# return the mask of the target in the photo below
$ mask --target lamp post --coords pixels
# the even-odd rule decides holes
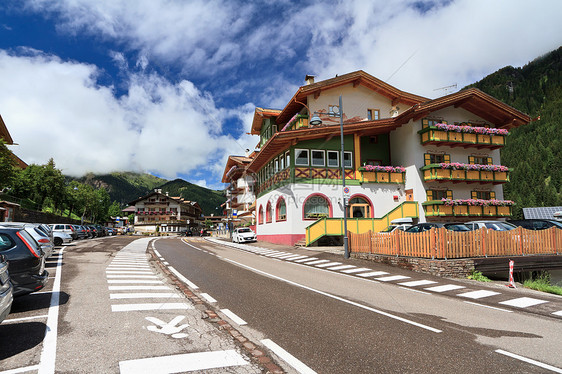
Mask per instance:
[[[344,254],[344,258],[348,259],[350,256],[348,247],[347,224],[347,206],[345,173],[344,152],[344,143],[343,120],[343,107],[342,94],[339,97],[339,105],[337,109],[337,112],[333,111],[329,112],[328,115],[340,118],[340,126],[341,148],[340,152],[342,179],[342,191],[343,213],[344,229],[343,238]],[[319,125],[323,122],[316,114],[311,118],[310,123],[312,125]]]

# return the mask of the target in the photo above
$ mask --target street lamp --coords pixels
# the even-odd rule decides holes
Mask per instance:
[[[344,143],[343,120],[343,111],[342,95],[339,96],[339,107],[332,107],[330,113],[329,111],[328,116],[339,117],[340,119],[341,154],[340,157],[341,161],[342,181],[342,192],[343,210],[344,232],[343,240],[344,250],[344,258],[348,259],[350,257],[348,247],[347,224],[347,206],[345,173],[344,154]],[[310,125],[314,126],[322,124],[322,121],[319,116],[315,113],[310,121]]]

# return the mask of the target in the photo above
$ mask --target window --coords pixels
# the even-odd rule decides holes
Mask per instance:
[[[469,164],[491,165],[492,163],[492,159],[491,157],[479,156],[469,156]]]
[[[442,154],[428,153],[424,155],[424,165],[443,163],[450,163],[450,155],[446,154]]]
[[[311,195],[306,201],[304,205],[304,219],[317,219],[327,217],[329,217],[330,213],[330,206],[328,201],[322,196],[316,195]]]
[[[319,166],[324,167],[325,165],[325,152],[321,150],[312,150],[311,153],[312,158],[311,161],[312,166]]]
[[[339,165],[339,152],[337,151],[327,151],[327,166],[330,167],[338,167]]]
[[[285,154],[285,161],[286,167],[290,167],[290,151],[287,151]]]
[[[473,199],[477,199],[488,200],[495,199],[495,192],[493,191],[471,191],[471,198]]]
[[[266,223],[270,223],[272,222],[272,218],[273,212],[271,202],[268,202],[266,208]]]
[[[427,193],[427,200],[430,201],[446,199],[452,199],[452,191],[448,190],[428,190]]]
[[[263,206],[260,206],[258,216],[258,224],[264,224],[263,210]]]
[[[380,118],[380,111],[377,109],[367,109],[367,119],[370,120],[379,120]]]
[[[347,168],[352,168],[352,152],[344,152],[344,167]]]
[[[281,197],[278,201],[277,206],[277,210],[276,221],[285,221],[286,219],[286,204],[284,199],[282,198]]]
[[[375,166],[382,165],[382,161],[380,160],[367,160],[366,163],[366,165],[370,165]]]
[[[432,119],[424,118],[426,119],[422,119],[422,128],[430,127],[440,123],[447,124],[447,121],[443,120],[436,119]]]
[[[275,160],[275,173],[278,173],[280,169],[279,168],[279,160],[277,157]]]
[[[304,149],[295,149],[295,165],[302,166],[308,166],[309,164],[309,151]]]
[[[281,155],[279,158],[279,164],[280,170],[281,170],[285,169],[284,160],[285,160],[284,155]]]

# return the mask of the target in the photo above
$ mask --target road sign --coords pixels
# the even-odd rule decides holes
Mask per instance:
[[[343,194],[345,199],[349,199],[350,197],[350,191],[349,187],[345,186],[343,190]]]

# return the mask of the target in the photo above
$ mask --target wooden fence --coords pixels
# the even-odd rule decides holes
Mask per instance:
[[[554,227],[544,230],[529,230],[519,227],[517,229],[506,231],[499,231],[484,229],[466,232],[459,232],[448,230],[444,228],[434,229],[420,233],[408,233],[397,230],[391,233],[374,233],[370,231],[362,234],[356,234],[348,232],[350,252],[387,255],[439,259],[463,258],[497,256],[510,256],[540,254],[560,254],[562,250],[562,230]]]

